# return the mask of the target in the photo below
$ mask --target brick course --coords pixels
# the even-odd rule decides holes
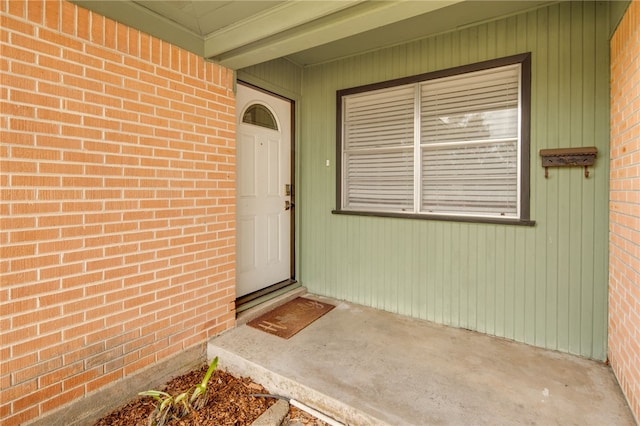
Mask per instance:
[[[32,419],[194,345],[202,345],[206,339],[234,326],[235,272],[235,106],[233,72],[162,41],[62,0],[0,0],[0,248],[1,252],[0,323],[0,423],[15,424]]]
[[[609,326],[608,356],[615,374],[635,416],[640,423],[640,61],[640,2],[633,0],[611,41],[611,86],[610,211]]]

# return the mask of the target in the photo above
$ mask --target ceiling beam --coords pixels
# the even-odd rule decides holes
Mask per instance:
[[[213,55],[206,55],[207,49],[205,46],[205,56],[229,68],[238,69],[253,65],[311,48],[406,19],[452,5],[466,0],[458,0],[408,1],[404,0],[391,2],[387,1],[373,1],[361,2],[332,14],[267,37],[262,38],[243,46]]]
[[[205,36],[204,41],[204,50],[205,56],[210,58],[277,34],[350,7],[364,0],[344,0],[342,1],[288,1],[249,18],[235,23]]]

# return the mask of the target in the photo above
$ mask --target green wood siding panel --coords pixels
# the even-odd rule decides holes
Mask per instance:
[[[237,75],[238,79],[252,84],[293,100],[298,100],[301,92],[302,72],[302,68],[285,59],[279,59],[245,68],[238,70]]]
[[[298,278],[312,292],[436,322],[469,329],[601,360],[606,358],[607,288],[609,81],[609,53],[610,15],[608,2],[565,2],[406,44],[304,69],[301,76],[300,129],[297,151],[298,175],[297,203],[299,246]],[[335,207],[335,98],[337,90],[520,53],[532,51],[531,217],[537,224],[533,227],[338,215],[330,213]],[[581,168],[551,168],[546,180],[538,152],[541,148],[597,146],[599,155],[586,180]],[[285,86],[287,78],[280,74],[283,64],[265,65],[260,78]]]

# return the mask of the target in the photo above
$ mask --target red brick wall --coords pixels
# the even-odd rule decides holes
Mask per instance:
[[[40,415],[196,344],[234,325],[235,239],[235,103],[232,72],[176,47],[61,0],[0,0],[0,183],[1,307],[0,318],[0,423],[14,424]]]
[[[637,420],[640,421],[640,59],[640,2],[633,1],[611,40],[611,142],[610,225],[609,336],[609,360]]]

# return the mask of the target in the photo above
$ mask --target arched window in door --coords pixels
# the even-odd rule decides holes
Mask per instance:
[[[268,108],[263,105],[259,104],[253,104],[247,108],[243,116],[242,122],[247,124],[251,124],[267,128],[274,130],[278,130],[277,122],[274,116]]]

